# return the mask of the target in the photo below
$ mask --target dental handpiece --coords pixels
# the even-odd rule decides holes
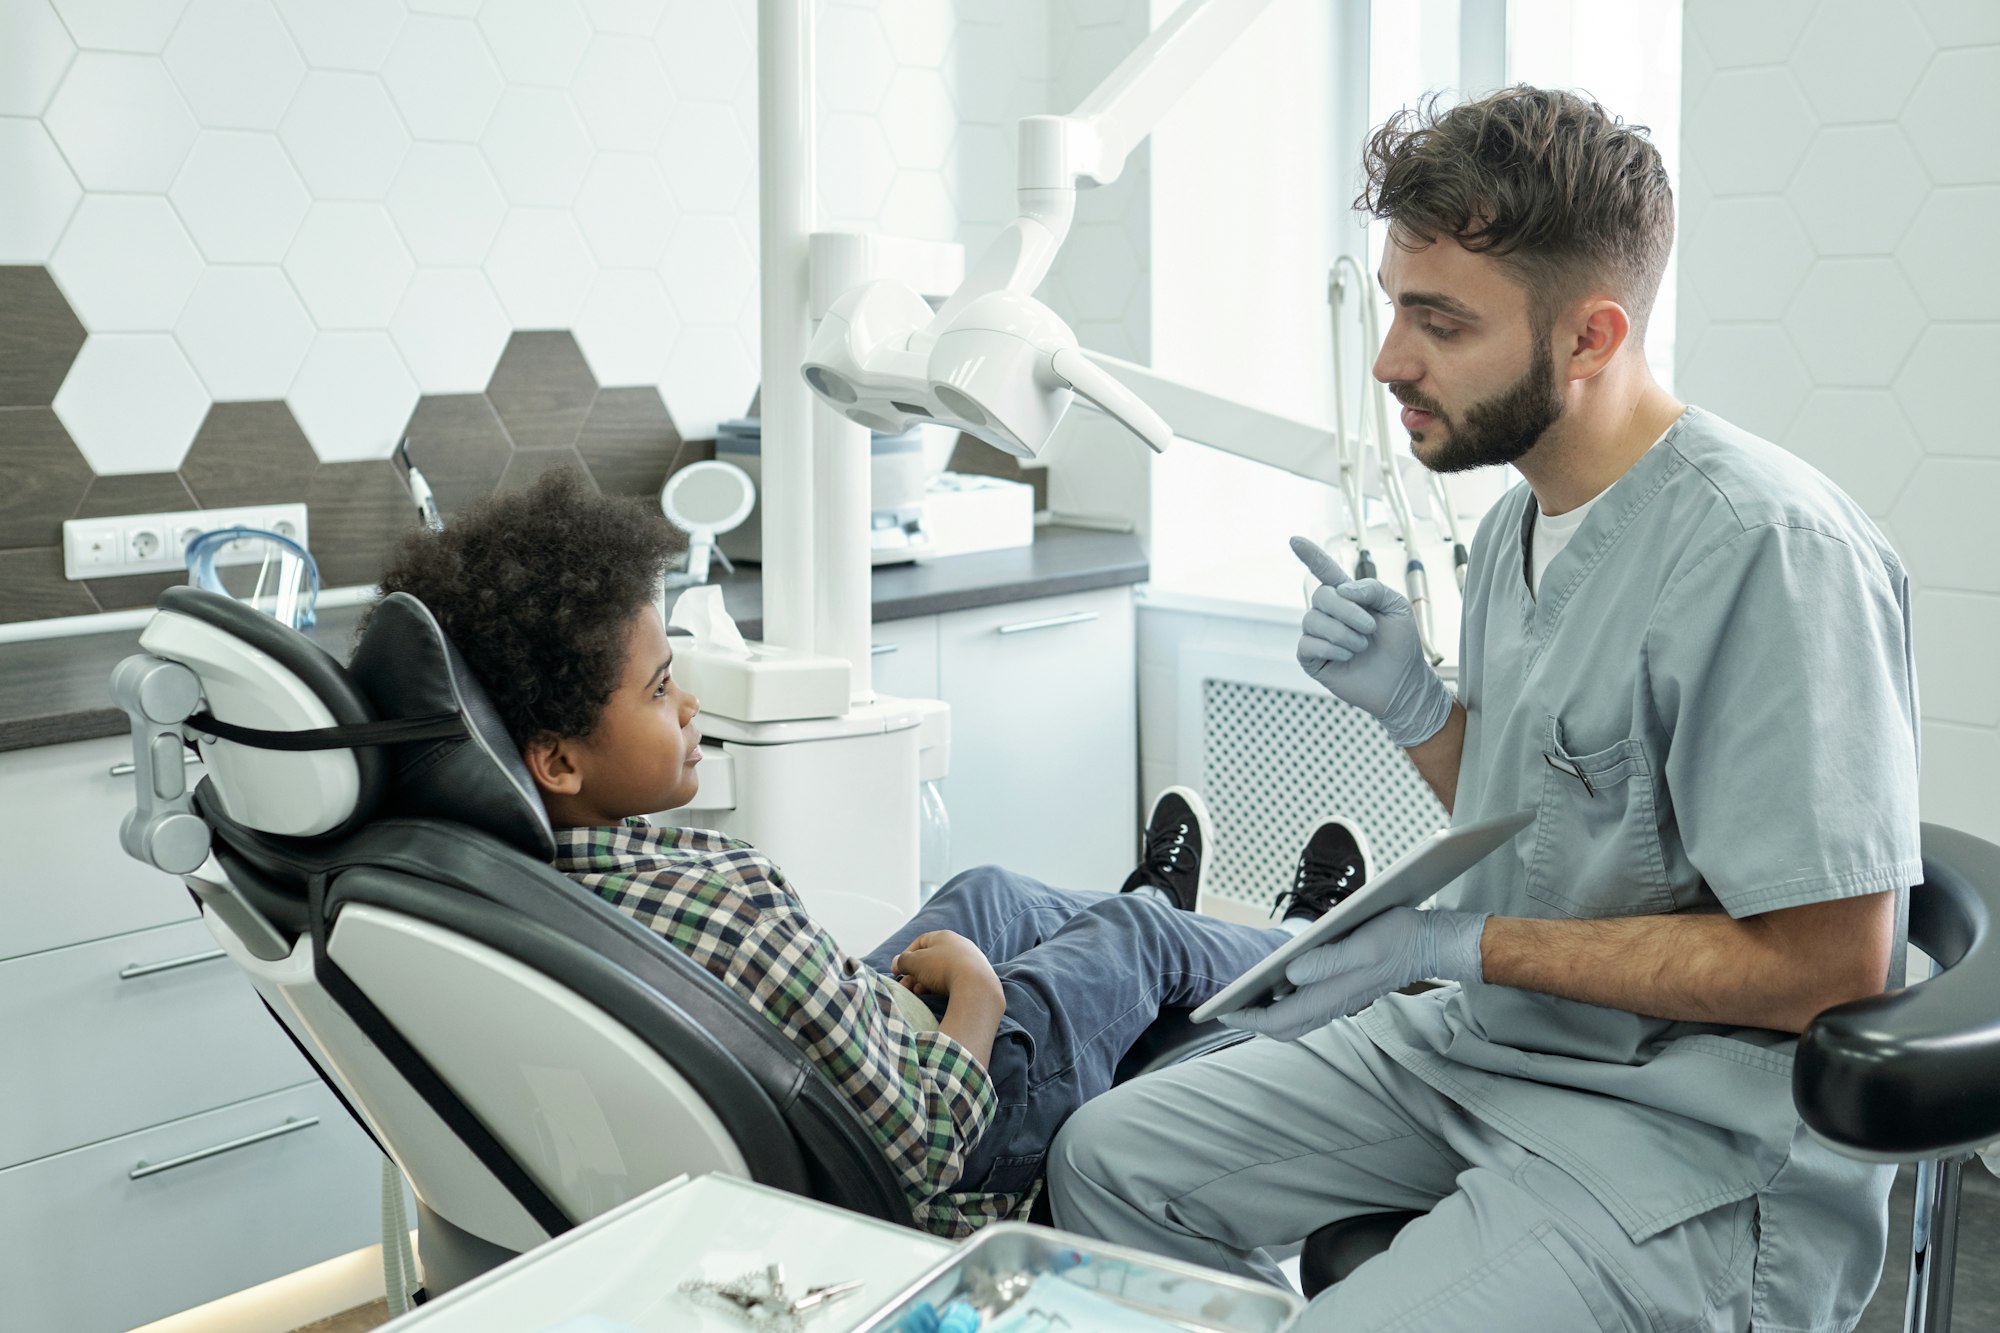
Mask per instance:
[[[1432,604],[1428,590],[1427,572],[1421,560],[1411,557],[1406,565],[1406,589],[1416,623],[1423,652],[1430,663],[1435,666],[1442,662],[1442,656],[1435,647],[1435,633],[1432,621]]]

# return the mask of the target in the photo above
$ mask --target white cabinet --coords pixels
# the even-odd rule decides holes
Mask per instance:
[[[872,677],[876,693],[905,698],[939,698],[938,655],[938,616],[924,616],[875,624],[871,631]]]
[[[946,613],[936,619],[939,693],[952,707],[951,777],[942,785],[951,821],[951,868],[955,872],[984,863],[997,863],[1060,887],[1114,890],[1131,868],[1138,838],[1136,667],[1132,592],[1126,586]]]

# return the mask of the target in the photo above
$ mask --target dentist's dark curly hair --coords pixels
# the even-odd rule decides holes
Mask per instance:
[[[668,562],[683,548],[684,538],[655,510],[628,498],[602,495],[574,468],[549,471],[526,489],[495,495],[461,510],[439,533],[420,528],[404,538],[381,582],[382,593],[407,592],[428,607],[487,691],[517,746],[539,739],[588,737],[622,676],[629,623],[638,609],[652,602]]]
[[[1644,126],[1626,124],[1597,103],[1573,92],[1519,85],[1446,108],[1437,95],[1395,114],[1374,132],[1364,152],[1365,185],[1353,206],[1391,224],[1391,239],[1412,248],[1448,235],[1471,251],[1491,253],[1529,289],[1532,315],[1541,328],[1551,327],[1555,312],[1593,287],[1607,288],[1629,314],[1635,347],[1640,345],[1674,238],[1674,197],[1662,159]]]

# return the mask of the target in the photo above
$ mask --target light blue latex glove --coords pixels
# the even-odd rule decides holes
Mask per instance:
[[[1341,939],[1303,954],[1286,965],[1286,978],[1298,990],[1269,1004],[1221,1016],[1223,1025],[1289,1041],[1363,1009],[1383,995],[1420,980],[1483,981],[1481,941],[1488,914],[1398,907],[1372,918]]]
[[[1290,547],[1320,584],[1302,621],[1296,659],[1307,674],[1331,693],[1380,720],[1394,744],[1407,749],[1433,737],[1449,719],[1453,695],[1427,661],[1409,600],[1376,579],[1353,580],[1317,543],[1295,535]]]

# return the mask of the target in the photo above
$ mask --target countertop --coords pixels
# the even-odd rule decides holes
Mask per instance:
[[[1040,528],[1032,546],[878,568],[873,575],[873,619],[879,622],[1142,582],[1148,577],[1147,560],[1136,536],[1052,525]],[[131,630],[0,644],[0,751],[117,735],[128,731],[127,717],[109,700],[108,679],[117,663],[138,649],[138,631]],[[750,639],[761,635],[761,571],[752,565],[716,579],[728,609]],[[349,655],[364,607],[324,608],[311,636],[343,661]]]

